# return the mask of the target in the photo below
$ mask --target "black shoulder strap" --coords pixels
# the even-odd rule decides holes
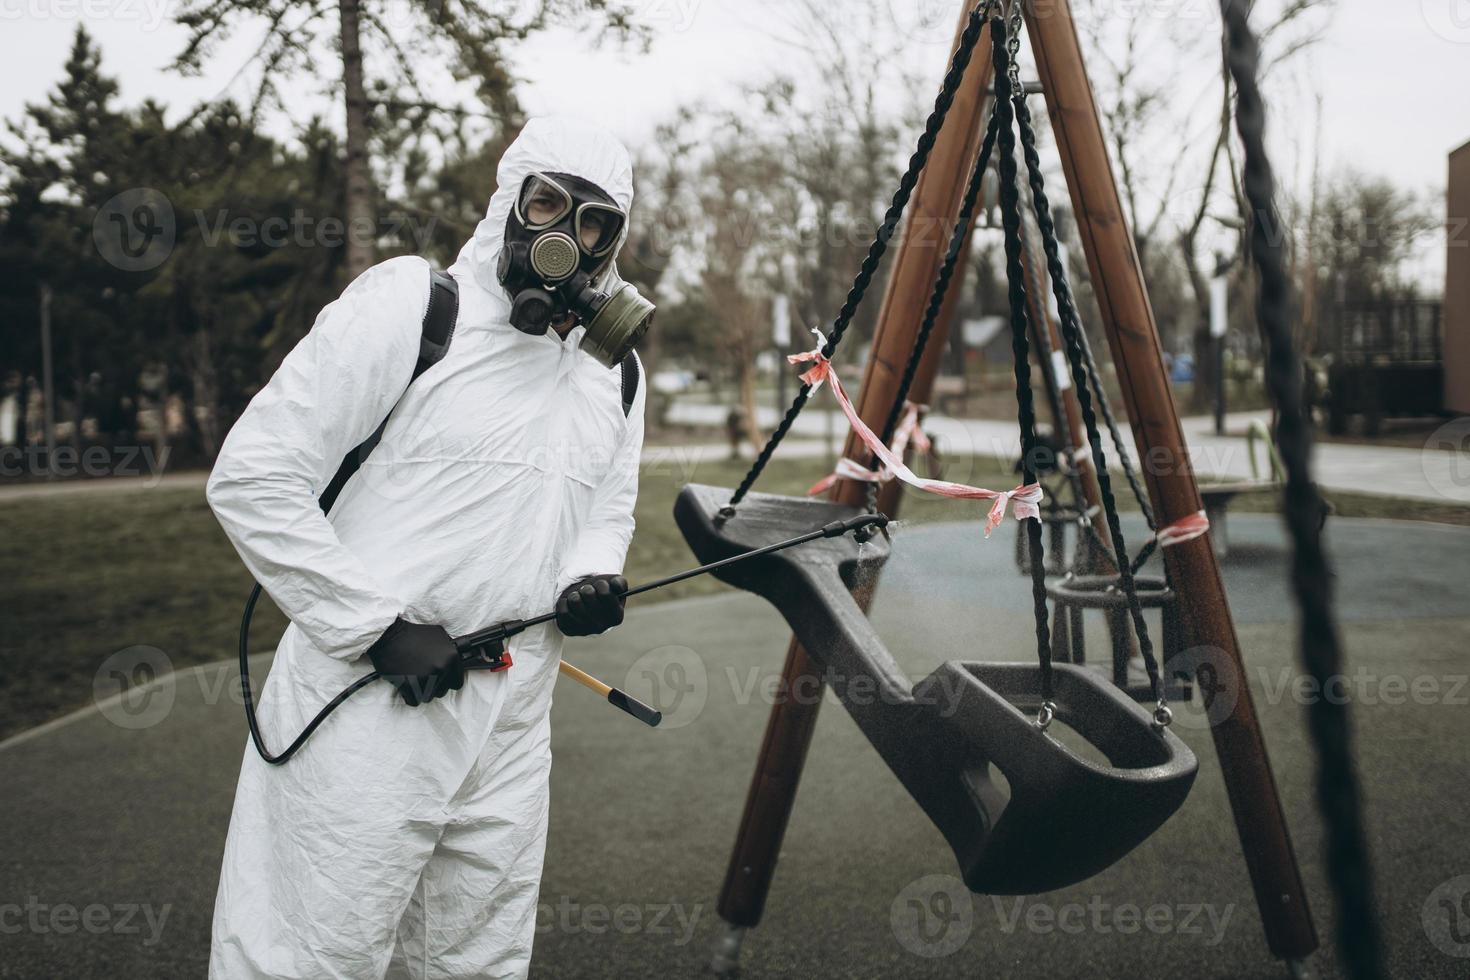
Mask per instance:
[[[421,338],[419,355],[410,380],[410,384],[447,354],[457,321],[459,298],[457,281],[446,272],[431,269],[429,297],[421,327]],[[372,434],[344,458],[337,472],[318,500],[324,513],[329,510],[347,482],[357,471],[380,441],[392,410]]]
[[[430,270],[430,292],[422,326],[422,334],[419,358],[413,374],[413,379],[417,379],[427,369],[440,361],[446,355],[456,327],[459,298],[457,281],[449,273],[439,270]]]
[[[629,417],[637,394],[641,375],[640,366],[636,353],[630,351],[621,362],[622,406],[625,417]]]

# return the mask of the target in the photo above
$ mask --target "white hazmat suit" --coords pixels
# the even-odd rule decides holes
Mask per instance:
[[[547,612],[563,587],[586,575],[621,572],[632,532],[646,382],[625,418],[620,375],[579,350],[582,326],[561,337],[524,335],[508,323],[509,298],[494,274],[508,215],[523,178],[531,171],[567,173],[596,183],[626,211],[632,204],[632,167],[626,150],[612,135],[579,120],[535,119],[504,154],[488,212],[450,270],[461,289],[457,326],[447,356],[406,389],[416,360],[429,288],[429,266],[422,258],[393,258],[367,271],[327,308],[230,431],[208,484],[208,501],[248,567],[290,619],[261,698],[260,720],[267,745],[282,748],[335,693],[373,668],[362,654],[398,615],[461,635],[497,622]],[[420,707],[409,707],[384,682],[345,702],[285,766],[270,767],[246,744],[214,914],[210,976],[220,978],[524,977],[529,967],[547,824],[550,708],[563,637],[552,623],[511,640],[514,667],[503,673],[469,672],[463,689]],[[316,500],[347,454],[393,410],[382,441],[325,517]]]

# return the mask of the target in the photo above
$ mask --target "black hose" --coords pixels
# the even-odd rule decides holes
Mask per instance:
[[[323,721],[344,702],[360,690],[379,678],[380,674],[374,671],[362,677],[343,690],[325,705],[289,746],[278,754],[272,754],[267,748],[258,724],[249,673],[248,650],[250,628],[254,609],[262,593],[261,584],[255,583],[245,607],[239,631],[238,648],[241,687],[245,712],[250,735],[256,749],[263,760],[272,765],[282,765],[295,754]]]
[[[262,759],[271,765],[280,765],[289,760],[332,712],[359,691],[381,677],[378,671],[368,673],[345,688],[323,707],[290,745],[278,754],[271,753],[266,746],[258,724],[249,671],[249,635],[254,610],[263,590],[259,583],[254,583],[243,613],[238,639],[240,677],[244,708],[252,741]],[[721,569],[730,565],[824,538],[832,538],[887,525],[888,519],[880,515],[863,514],[830,523],[807,533],[648,582],[620,593],[625,599]],[[508,621],[455,639],[457,647],[468,663],[477,648],[493,642],[500,643],[532,626],[548,623],[557,617],[554,611],[530,619]],[[647,722],[645,715],[616,700],[617,706]],[[645,707],[618,691],[622,700],[640,708]]]

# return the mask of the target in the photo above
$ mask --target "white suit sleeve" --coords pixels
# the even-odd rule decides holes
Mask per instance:
[[[339,298],[322,310],[309,334],[294,348],[228,434],[207,485],[207,502],[251,573],[316,649],[345,661],[357,658],[404,610],[340,540],[316,500],[347,454],[374,431],[408,386],[417,357],[429,287],[428,264],[411,256],[381,263],[354,280]]]
[[[635,529],[634,508],[638,491],[639,469],[644,436],[644,412],[646,400],[647,379],[643,377],[628,416],[628,422],[608,473],[598,487],[589,518],[578,537],[559,577],[557,593],[578,579],[595,574],[620,574],[623,570],[627,552]]]

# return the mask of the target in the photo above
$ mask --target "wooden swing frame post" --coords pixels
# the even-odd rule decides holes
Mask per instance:
[[[966,179],[980,153],[986,84],[993,72],[988,26],[976,46],[966,73],[910,199],[903,238],[895,254],[892,274],[884,295],[871,352],[855,406],[862,420],[880,432],[896,396],[954,225],[962,206]],[[825,689],[817,666],[794,637],[788,649],[780,690],[788,694],[772,708],[718,904],[719,915],[733,927],[754,927],[761,917]],[[959,291],[951,289],[912,386],[910,398],[917,403],[928,400]],[[865,499],[865,485],[841,479],[832,492],[832,499],[861,506]],[[886,514],[897,515],[897,488],[892,482],[881,489],[878,505]],[[867,449],[856,435],[849,432],[844,455],[866,461]],[[956,46],[970,15],[967,3],[956,34]]]
[[[1043,380],[1058,432],[1065,430],[1070,437],[1070,449],[1088,459],[1089,446],[1082,414],[1069,373],[1059,378],[1055,363],[1041,357],[1040,352],[1048,349],[1054,352],[1065,351],[1059,328],[1050,313],[1045,286],[1050,280],[1043,258],[1023,249],[1021,260],[1027,275],[1028,288],[1027,292],[1032,350],[1038,354],[1037,369]],[[1096,475],[1090,466],[1082,465],[1077,475],[1083,496],[1077,503],[1091,512],[1090,522],[1101,540],[1108,540],[1109,532]],[[1076,548],[1076,570],[1085,573],[1104,573],[1113,569],[1106,555],[1099,554],[1088,536],[1079,527]],[[1129,641],[1133,651],[1137,654],[1137,640],[1130,635]],[[1043,284],[1041,293],[1029,288],[1030,283]],[[1065,465],[1076,466],[1069,460]]]
[[[1068,0],[1024,4],[1028,32],[1083,247],[1149,495],[1160,528],[1199,512],[1203,507],[1165,369],[1155,321],[1129,225],[1118,192]],[[1317,948],[1318,941],[1253,699],[1220,570],[1208,535],[1162,550],[1166,566],[1181,598],[1184,647],[1211,649],[1211,663],[1220,675],[1214,696],[1232,707],[1228,716],[1212,722],[1211,731],[1271,953],[1284,960],[1302,960]]]
[[[1202,504],[1165,371],[1155,323],[1128,223],[1121,205],[1068,0],[1049,0],[1025,5],[1027,25],[1090,273],[1153,507],[1161,527],[1201,510]],[[1230,698],[1231,712],[1211,729],[1270,951],[1280,959],[1302,960],[1318,947],[1317,937],[1254,705],[1214,551],[1207,536],[1164,550],[1164,559],[1181,598],[1186,647],[1213,647],[1219,673],[1216,696]],[[863,420],[878,430],[892,405],[980,147],[986,94],[993,69],[987,27],[910,202],[908,231],[896,254],[857,406]],[[818,667],[794,638],[783,671],[783,691],[804,694],[778,700],[772,709],[718,905],[720,916],[733,927],[750,928],[760,921],[816,721],[822,689]],[[928,399],[960,291],[951,288],[909,395],[912,401]],[[837,501],[861,504],[865,486],[841,479],[832,493]],[[900,488],[894,480],[882,488],[878,501],[883,512],[897,516]],[[861,461],[868,457],[863,443],[850,433],[844,454]],[[973,3],[965,0],[959,25],[962,32]]]

